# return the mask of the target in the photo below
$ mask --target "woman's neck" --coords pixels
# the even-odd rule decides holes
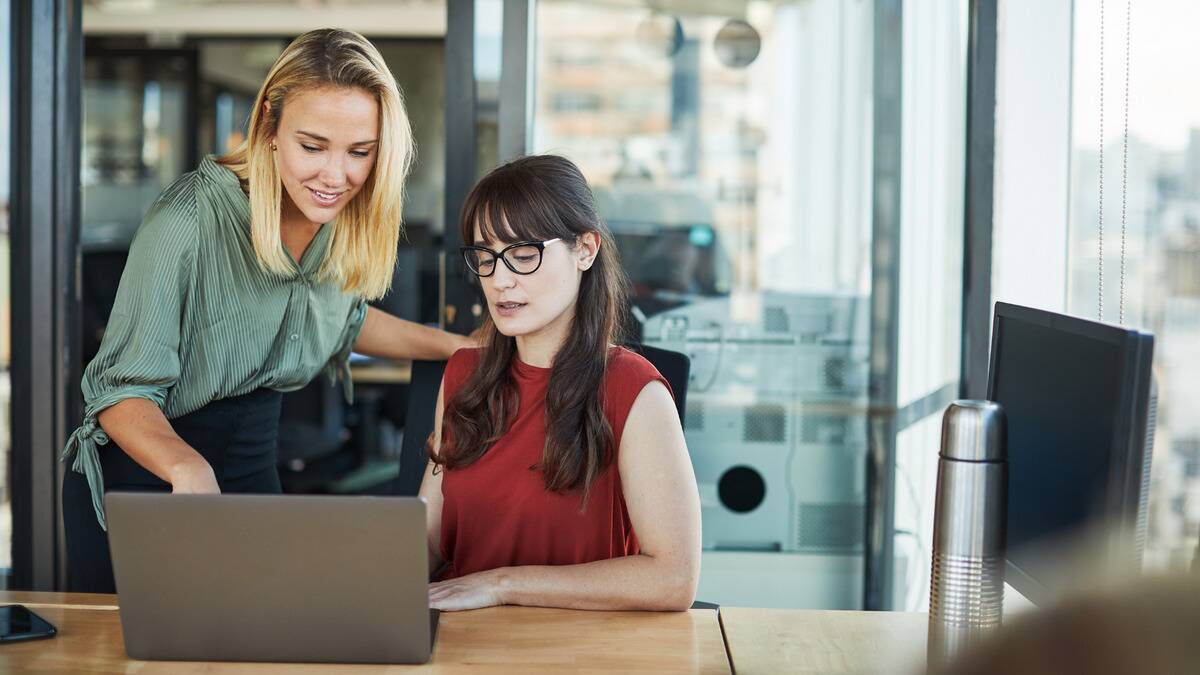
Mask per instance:
[[[551,368],[562,342],[561,338],[557,340],[551,340],[542,335],[536,335],[516,336],[517,354],[521,361],[529,365],[541,368]]]
[[[281,239],[285,248],[298,264],[322,224],[310,222],[295,206],[289,198],[285,195],[281,203],[280,216]]]
[[[572,322],[574,305],[549,324],[538,331],[525,335],[519,335],[515,338],[518,358],[527,365],[543,368],[551,368],[555,358],[565,341]]]

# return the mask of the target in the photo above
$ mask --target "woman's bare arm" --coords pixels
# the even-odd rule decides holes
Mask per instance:
[[[519,566],[486,571],[431,585],[431,606],[449,611],[501,604],[510,604],[584,609],[635,610],[686,610],[693,602],[700,572],[701,526],[699,498],[694,475],[674,401],[662,383],[652,382],[641,391],[630,413],[623,432],[618,462],[622,488],[641,550],[641,554],[581,564],[556,566]]]
[[[127,398],[98,413],[97,420],[108,436],[120,446],[135,462],[172,486],[175,493],[220,493],[213,470],[204,457],[178,436],[161,410],[154,402],[141,398]]]

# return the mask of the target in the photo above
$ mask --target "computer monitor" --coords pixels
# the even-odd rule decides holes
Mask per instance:
[[[1062,567],[1062,545],[1094,529],[1105,532],[1111,552],[1139,560],[1143,537],[1154,422],[1151,368],[1154,336],[1137,330],[1005,303],[995,304],[987,397],[1004,408],[1008,423],[1007,582],[1035,604],[1058,594],[1066,572]]]

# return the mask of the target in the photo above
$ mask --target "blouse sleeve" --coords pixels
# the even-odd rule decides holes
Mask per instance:
[[[180,376],[180,346],[182,316],[195,268],[198,220],[194,194],[185,194],[169,200],[162,200],[151,209],[133,240],[99,352],[86,369],[82,381],[85,408],[83,422],[70,436],[62,453],[62,462],[71,461],[70,469],[85,475],[91,490],[93,506],[101,526],[106,529],[103,501],[103,479],[97,448],[110,442],[108,436],[98,424],[97,417],[100,412],[124,399],[145,398],[162,408],[168,392]]]

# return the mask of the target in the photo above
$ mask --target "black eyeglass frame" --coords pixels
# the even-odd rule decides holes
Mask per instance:
[[[460,252],[467,267],[480,278],[486,278],[492,276],[495,272],[496,268],[494,264],[491,271],[487,274],[482,273],[472,265],[469,255],[471,251],[481,251],[491,254],[493,258],[501,260],[508,269],[515,274],[525,276],[535,273],[540,267],[544,258],[544,251],[546,246],[562,239],[558,237],[543,241],[528,241],[513,243],[497,251],[482,246],[466,245],[460,247]],[[527,272],[518,271],[505,255],[510,250],[522,247],[536,247],[538,251],[538,261],[534,269]]]

